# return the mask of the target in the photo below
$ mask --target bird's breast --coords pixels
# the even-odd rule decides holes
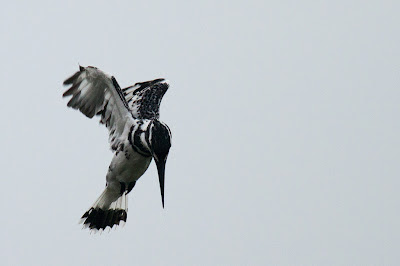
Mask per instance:
[[[144,156],[138,153],[129,145],[124,145],[126,146],[124,150],[117,153],[115,155],[110,166],[110,179],[112,179],[107,181],[116,180],[120,182],[130,182],[138,180],[145,172],[148,168],[151,162],[152,158],[151,156]]]

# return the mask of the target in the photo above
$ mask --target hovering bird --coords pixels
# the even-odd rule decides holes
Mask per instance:
[[[127,88],[121,89],[115,78],[92,66],[84,67],[80,66],[79,71],[64,81],[63,85],[72,85],[64,94],[63,97],[72,96],[67,105],[80,111],[89,118],[100,115],[100,123],[105,125],[109,132],[109,143],[114,155],[106,176],[106,186],[103,192],[91,207],[82,217],[81,222],[87,228],[95,230],[104,230],[108,225],[111,229],[114,225],[119,225],[121,221],[126,222],[128,208],[127,195],[133,188],[138,180],[148,168],[153,157],[157,166],[163,209],[164,207],[164,192],[165,166],[171,143],[171,132],[167,125],[159,120],[159,109],[160,103],[169,86],[168,82],[164,79],[156,79],[151,81],[141,82]]]

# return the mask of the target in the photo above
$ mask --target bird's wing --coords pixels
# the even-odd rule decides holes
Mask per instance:
[[[162,78],[144,82],[137,83],[133,86],[122,89],[123,95],[132,114],[135,118],[144,119],[159,119],[159,108],[161,100],[165,93],[169,87],[168,81]]]
[[[67,105],[72,108],[80,110],[83,114],[90,118],[96,115],[100,115],[101,117],[100,123],[105,124],[109,131],[109,138],[111,149],[116,150],[119,144],[121,136],[124,130],[126,123],[133,118],[122,92],[115,78],[106,74],[97,68],[88,66],[90,67],[80,67],[80,70],[64,81],[64,85],[72,85],[63,95],[63,97],[72,96]]]

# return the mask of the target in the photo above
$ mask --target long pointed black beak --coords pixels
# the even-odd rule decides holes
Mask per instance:
[[[162,203],[163,209],[164,207],[164,192],[165,174],[165,168],[166,160],[164,159],[160,159],[162,160],[155,160],[157,167],[159,179],[160,189],[161,193]]]

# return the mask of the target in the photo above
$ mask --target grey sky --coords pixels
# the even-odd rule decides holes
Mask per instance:
[[[253,1],[114,1],[63,1],[6,1],[1,8],[1,98],[2,130],[0,135],[2,176],[0,250],[3,265],[326,265],[398,265],[400,261],[399,165],[400,1]],[[165,210],[161,206],[157,173],[153,163],[129,196],[128,222],[124,228],[100,235],[91,235],[76,223],[104,188],[106,171],[112,156],[107,144],[107,130],[98,124],[98,119],[89,120],[78,112],[66,107],[66,100],[61,98],[63,80],[77,70],[79,64],[96,66],[115,77],[122,86],[159,77],[168,78],[172,84],[161,105],[161,118],[172,130],[173,140],[166,171]]]

